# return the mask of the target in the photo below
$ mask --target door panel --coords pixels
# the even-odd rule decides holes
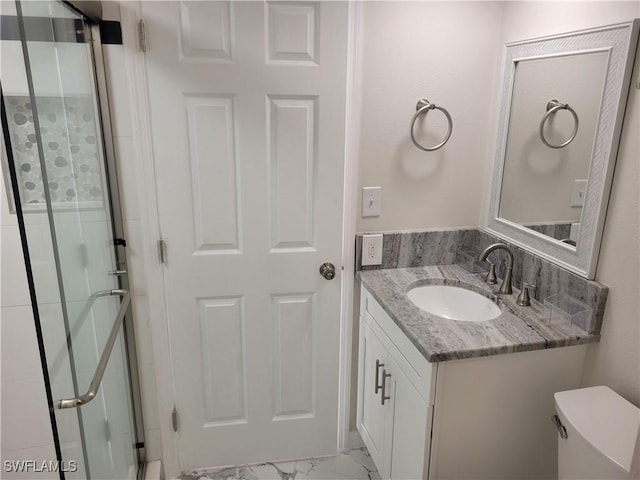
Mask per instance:
[[[317,361],[314,340],[314,331],[316,327],[316,303],[314,294],[299,294],[297,295],[272,295],[272,317],[274,321],[274,415],[274,420],[283,420],[299,418],[312,418],[315,410],[316,367]]]
[[[328,260],[340,268],[344,156],[347,8],[346,2],[142,2],[149,44],[146,60],[150,97],[161,229],[168,253],[165,278],[175,400],[181,422],[178,437],[180,468],[189,468],[323,455],[337,452],[337,423],[340,275],[328,282],[317,271]]]
[[[384,468],[385,436],[385,416],[389,407],[382,405],[381,400],[382,391],[375,385],[381,386],[381,378],[388,356],[381,342],[366,322],[361,319],[360,324],[359,353],[359,372],[357,428],[377,468],[382,472]]]
[[[200,253],[224,253],[239,252],[240,246],[237,176],[236,170],[238,166],[235,146],[234,105],[234,98],[230,96],[186,96],[189,138],[190,166],[192,174],[195,250]]]
[[[204,420],[209,425],[219,424],[246,423],[246,363],[244,357],[245,348],[236,348],[242,345],[246,328],[243,307],[244,302],[242,297],[229,297],[227,298],[211,298],[199,300],[200,327],[202,334],[202,360],[205,413]],[[222,384],[225,388],[219,388]]]
[[[392,372],[393,389],[392,407],[393,419],[391,456],[390,475],[391,480],[421,479],[429,469],[425,469],[425,459],[429,452],[425,450],[425,445],[430,445],[430,438],[426,438],[429,431],[428,418],[430,411],[433,407],[428,405],[402,372],[397,363],[390,358],[390,368]]]

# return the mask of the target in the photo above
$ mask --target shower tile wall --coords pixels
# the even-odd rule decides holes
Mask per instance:
[[[8,472],[4,460],[14,461],[23,460],[49,461],[56,458],[29,290],[26,278],[22,247],[15,209],[5,190],[8,184],[1,181],[2,187],[0,193],[2,248],[1,336],[2,342],[2,400],[2,478],[25,478],[25,473]],[[47,214],[43,207],[43,187],[37,158],[33,120],[26,90],[26,75],[22,67],[22,51],[19,42],[2,41],[3,87],[12,93],[4,98],[8,116],[11,142],[15,156],[29,247],[31,263],[39,306],[40,323],[44,336],[49,339],[45,346],[48,358],[67,358],[60,352],[66,352],[66,338],[64,334],[62,311],[50,229]],[[79,430],[77,414],[73,411],[67,411],[58,432],[63,458],[78,460],[79,470],[68,478],[85,478],[81,445],[77,441]],[[57,141],[59,153],[69,141],[56,140],[66,126],[66,121],[77,118],[65,111],[60,100],[51,102],[44,110],[43,126],[49,129],[47,143]],[[70,389],[71,374],[68,361],[56,361],[49,365],[49,375],[54,399]],[[2,169],[7,180],[5,150],[2,146]],[[83,102],[78,98],[71,99],[70,107],[78,106]],[[91,199],[91,205],[102,204],[101,196]],[[71,195],[65,202],[71,207]],[[66,175],[59,175],[62,185]],[[38,478],[50,478],[46,473]],[[52,478],[59,477],[53,472]]]
[[[4,183],[0,181],[0,194],[1,276],[0,310],[1,326],[0,337],[2,341],[0,363],[2,370],[0,375],[2,395],[0,403],[2,411],[2,460],[3,470],[0,475],[3,479],[24,478],[23,474],[8,472],[4,465],[4,460],[32,460],[41,461],[55,458],[53,439],[48,413],[44,384],[28,288],[16,215],[10,213]],[[38,478],[58,478],[54,473],[50,476],[44,474]]]
[[[96,143],[95,118],[91,98],[83,96],[62,98],[56,97],[39,97],[37,107],[45,157],[49,174],[48,183],[52,202],[58,208],[77,203],[84,206],[98,206],[103,202],[102,181],[102,172],[98,155],[99,147]],[[7,96],[6,101],[7,115],[11,132],[21,196],[27,209],[31,206],[36,209],[45,205],[42,176],[36,142],[36,135],[30,98],[25,96]]]
[[[2,387],[2,460],[36,459],[49,460],[56,458],[46,396],[29,290],[26,279],[22,247],[16,216],[5,192],[6,184],[2,183],[1,201],[2,207]],[[45,344],[52,394],[55,399],[65,395],[72,390],[71,370],[66,353],[66,338],[64,334],[64,323],[50,229],[46,211],[38,203],[28,204],[22,206],[36,206],[33,210],[24,209],[24,218],[34,282],[39,308],[39,317]],[[68,474],[69,478],[85,478],[83,456],[79,441],[79,422],[74,410],[57,412],[58,432],[63,458],[78,461],[78,472]],[[17,473],[7,471],[3,462],[2,478],[14,478]],[[40,187],[32,190],[42,192],[42,178],[32,176],[32,181]],[[27,192],[21,189],[21,196]]]

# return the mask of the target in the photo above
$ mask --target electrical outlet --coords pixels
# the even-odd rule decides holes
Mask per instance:
[[[369,235],[363,235],[362,250],[362,266],[373,265],[382,265],[383,234],[371,234]]]

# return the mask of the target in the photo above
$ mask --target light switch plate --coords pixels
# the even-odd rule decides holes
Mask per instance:
[[[570,207],[582,207],[584,204],[585,195],[587,183],[587,180],[574,180],[574,182],[571,197]]]
[[[362,250],[362,266],[375,265],[382,265],[383,234],[371,234],[369,235],[363,235]]]
[[[362,217],[375,217],[380,216],[381,212],[381,186],[376,186],[374,187],[362,187]]]

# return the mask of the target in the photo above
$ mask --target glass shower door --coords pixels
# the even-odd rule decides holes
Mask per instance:
[[[82,15],[59,1],[16,1],[16,12],[22,45],[28,91],[21,95],[3,91],[23,213],[26,225],[49,224],[56,278],[35,278],[39,310],[52,313],[48,319],[41,314],[43,339],[52,394],[62,463],[65,478],[110,479],[136,478],[138,462],[129,370],[122,324],[129,300],[128,292],[122,288],[126,273],[118,270],[108,179],[104,154],[104,144],[94,70],[91,29]],[[60,296],[53,301],[40,294],[55,285]]]

